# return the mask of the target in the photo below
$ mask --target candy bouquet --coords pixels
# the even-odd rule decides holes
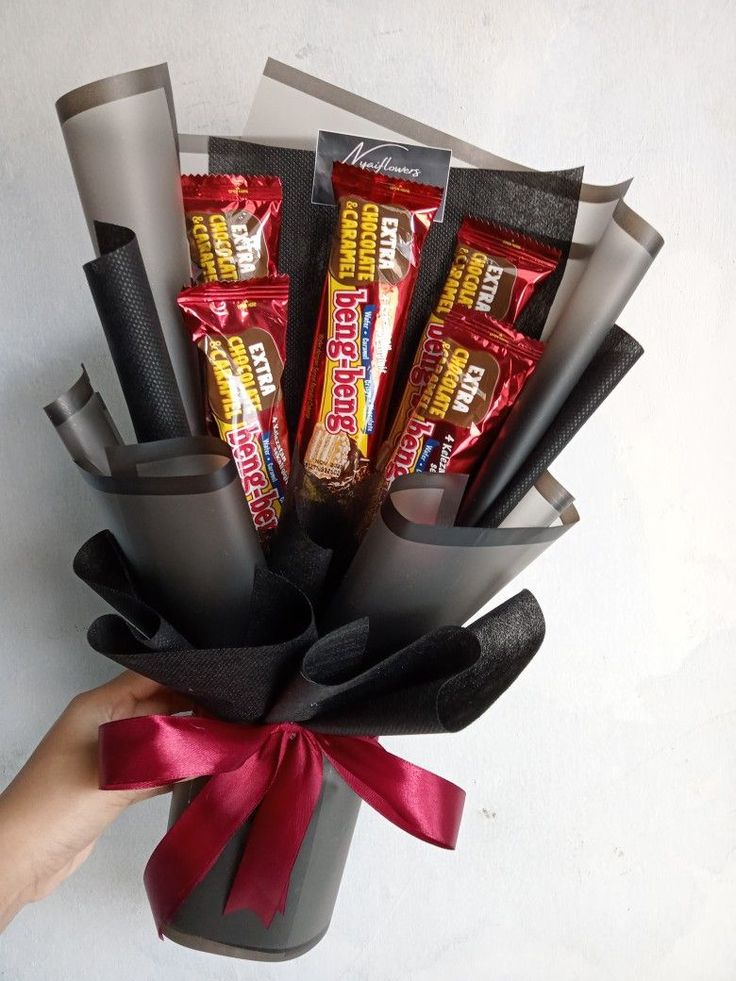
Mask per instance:
[[[455,847],[465,794],[456,785],[385,750],[382,735],[454,732],[474,722],[519,675],[543,642],[544,620],[536,600],[524,590],[488,613],[489,600],[579,519],[572,498],[546,468],[642,353],[639,345],[614,322],[662,244],[658,234],[622,202],[628,184],[604,188],[583,184],[581,169],[540,173],[497,159],[398,116],[386,123],[385,110],[269,61],[265,74],[330,122],[336,109],[366,124],[366,138],[314,129],[312,142],[179,137],[165,65],[108,78],[66,94],[56,106],[97,255],[84,268],[138,440],[127,446],[86,372],[45,410],[81,475],[98,499],[103,530],[80,547],[74,572],[112,608],[88,628],[90,647],[116,662],[193,697],[193,715],[126,719],[100,729],[100,786],[112,789],[175,785],[169,829],[149,860],[144,877],[158,931],[182,944],[234,956],[281,960],[308,951],[328,929],[361,799],[405,832],[443,848]],[[379,116],[391,133],[375,133]]]

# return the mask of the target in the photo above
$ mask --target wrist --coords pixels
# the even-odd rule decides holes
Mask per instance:
[[[13,819],[5,800],[5,795],[0,795],[0,933],[19,911],[32,900],[37,880],[35,872],[30,865],[25,850],[13,824]]]

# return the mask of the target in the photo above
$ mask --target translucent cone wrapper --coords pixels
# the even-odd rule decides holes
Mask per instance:
[[[176,380],[192,434],[201,434],[200,405],[195,354],[181,329],[175,295],[188,282],[190,267],[181,190],[178,140],[172,88],[167,65],[161,64],[96,80],[64,94],[57,102],[56,108],[82,206],[95,249],[101,245],[94,223],[100,222],[129,229],[135,234]]]

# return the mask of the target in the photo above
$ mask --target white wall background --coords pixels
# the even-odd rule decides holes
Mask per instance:
[[[620,322],[646,345],[646,357],[558,462],[554,472],[577,496],[584,521],[517,583],[535,590],[548,618],[548,637],[538,658],[485,718],[457,737],[392,739],[389,746],[468,788],[466,815],[457,853],[442,853],[403,835],[364,807],[331,931],[313,953],[287,965],[258,965],[215,958],[157,941],[140,880],[145,859],[165,828],[166,802],[159,799],[130,812],[107,834],[86,866],[51,898],[23,912],[0,941],[0,977],[9,981],[76,979],[451,981],[470,978],[713,981],[736,977],[736,826],[734,640],[734,326],[736,7],[733,2],[667,3],[534,0],[373,2],[193,2],[189,0],[3,0],[0,10],[1,271],[0,362],[0,785],[8,781],[69,697],[115,673],[85,646],[84,629],[100,606],[71,575],[70,557],[98,524],[89,494],[75,475],[40,408],[73,379],[82,356],[117,417],[125,413],[80,266],[92,255],[54,110],[54,99],[74,86],[112,73],[169,60],[182,132],[240,133],[263,63],[269,54],[505,156],[542,168],[587,163],[589,181],[637,176],[628,200],[663,232],[667,245]]]

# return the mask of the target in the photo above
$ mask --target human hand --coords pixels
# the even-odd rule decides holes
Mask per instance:
[[[129,670],[108,683],[75,697],[43,739],[21,771],[0,796],[0,932],[24,905],[48,895],[88,857],[101,833],[131,803],[165,791],[160,789],[127,791],[101,791],[98,786],[97,737],[99,725],[114,720],[150,714],[170,714],[190,710],[193,705],[185,698]]]

